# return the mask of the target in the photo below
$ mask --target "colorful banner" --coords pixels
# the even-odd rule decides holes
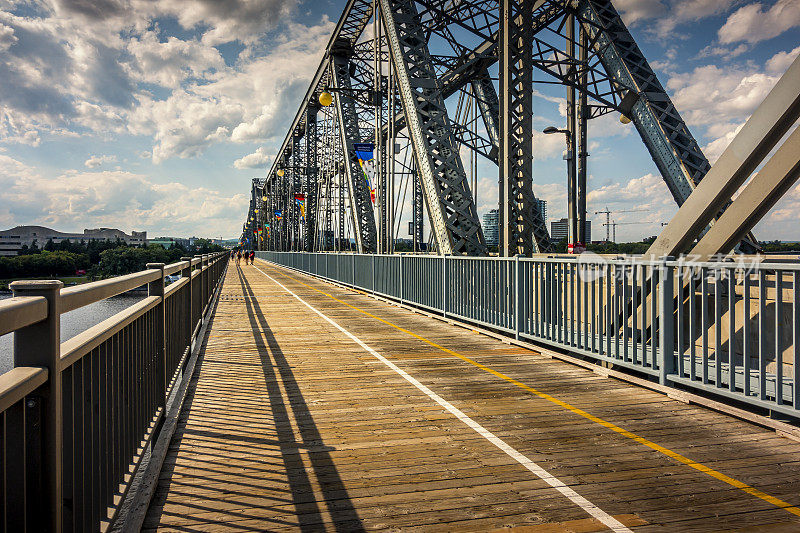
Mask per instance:
[[[281,220],[282,218],[282,211],[280,210],[276,210],[274,213],[277,220]]]
[[[305,222],[305,195],[301,193],[298,193],[294,195],[295,204],[297,205],[300,215],[300,222],[303,223]]]
[[[374,143],[354,143],[354,150],[365,177],[370,193],[370,197],[373,204],[375,203],[376,199],[375,191],[376,175],[376,163],[374,157]]]

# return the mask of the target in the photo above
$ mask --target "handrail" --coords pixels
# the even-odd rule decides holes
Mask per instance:
[[[0,376],[0,413],[6,416],[0,431],[0,455],[12,448],[30,450],[25,462],[6,473],[5,484],[10,487],[29,487],[23,491],[0,495],[0,505],[6,509],[5,524],[22,524],[20,531],[98,530],[114,521],[142,460],[143,444],[157,438],[166,412],[166,400],[175,384],[186,378],[182,371],[196,341],[197,331],[210,319],[208,312],[226,269],[230,253],[225,252],[185,258],[169,265],[149,263],[146,270],[65,289],[58,280],[21,280],[10,284],[15,297],[0,302],[0,334],[14,333],[14,369]],[[145,285],[147,297],[62,343],[59,326],[62,314]],[[181,279],[166,286],[166,276],[180,273]],[[87,447],[98,453],[84,454]],[[91,498],[74,498],[83,493]],[[27,496],[37,494],[35,501]]]
[[[167,298],[182,288],[182,287],[190,282],[189,278],[184,277],[179,280],[175,281],[165,288],[165,292],[164,297]]]
[[[178,261],[180,262],[173,263],[165,266],[165,275],[171,275],[176,273],[182,270],[188,266],[189,261]]]
[[[47,319],[47,300],[43,297],[14,297],[0,301],[0,336],[14,331],[41,321]]]
[[[149,296],[77,335],[61,343],[61,360],[60,369],[62,370],[72,365],[82,357],[111,337],[139,317],[157,305],[162,301],[161,297]]]
[[[158,279],[162,276],[159,271],[152,269],[75,286],[61,290],[61,312],[67,312],[123,293]]]
[[[48,369],[39,367],[16,367],[0,376],[0,412],[4,412],[12,406],[33,392],[47,381],[48,375]]]

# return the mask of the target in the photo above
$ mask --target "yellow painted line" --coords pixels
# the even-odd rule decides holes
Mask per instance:
[[[740,490],[765,501],[794,515],[800,516],[800,508],[733,478],[627,430],[613,423],[600,418],[568,403],[536,389],[500,372],[495,370],[419,335],[339,299],[330,294],[316,288],[291,275],[276,269],[267,263],[273,269],[307,287],[361,313],[443,351],[537,396],[645,446]]]

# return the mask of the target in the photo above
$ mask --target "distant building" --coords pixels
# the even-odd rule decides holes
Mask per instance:
[[[159,237],[147,240],[148,245],[154,244],[161,245],[163,248],[168,249],[174,244],[182,246],[185,248],[190,245],[189,239],[184,238],[170,237]]]
[[[31,247],[35,241],[37,247],[42,248],[50,239],[55,244],[68,240],[74,242],[102,241],[119,239],[129,245],[141,245],[147,242],[146,232],[139,232],[133,231],[129,235],[117,229],[111,228],[84,229],[84,233],[65,233],[41,226],[18,226],[8,230],[0,231],[0,256],[10,256],[17,255],[23,246]]]
[[[493,209],[483,215],[483,230],[486,244],[490,246],[499,246],[499,213],[497,209]]]
[[[542,216],[546,228],[547,220],[547,201],[542,199],[536,199],[536,203]]]
[[[550,234],[553,241],[558,242],[562,240],[568,239],[568,235],[569,227],[567,218],[561,218],[560,220],[551,222],[551,230]],[[585,221],[586,241],[587,243],[591,242],[591,220]]]

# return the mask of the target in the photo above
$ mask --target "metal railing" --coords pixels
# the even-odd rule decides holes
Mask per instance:
[[[374,255],[286,252],[256,252],[262,259],[446,316],[486,326],[521,339],[546,344],[649,376],[663,385],[703,391],[795,417],[800,416],[800,366],[794,363],[800,355],[800,264],[750,261],[700,263],[680,260],[653,261],[637,258],[608,259],[589,253],[577,257],[493,258],[405,255]]]
[[[10,284],[15,297],[0,302],[0,335],[14,332],[13,369],[0,376],[1,443],[0,528],[5,531],[102,531],[112,523],[130,486],[148,444],[156,439],[165,415],[166,402],[182,370],[227,264],[227,252],[188,258],[173,264],[148,264],[145,271],[64,289],[61,281],[17,281]],[[60,318],[61,314],[145,285],[149,295],[135,304],[66,341],[60,340]],[[165,287],[165,275],[182,274],[179,280]]]

